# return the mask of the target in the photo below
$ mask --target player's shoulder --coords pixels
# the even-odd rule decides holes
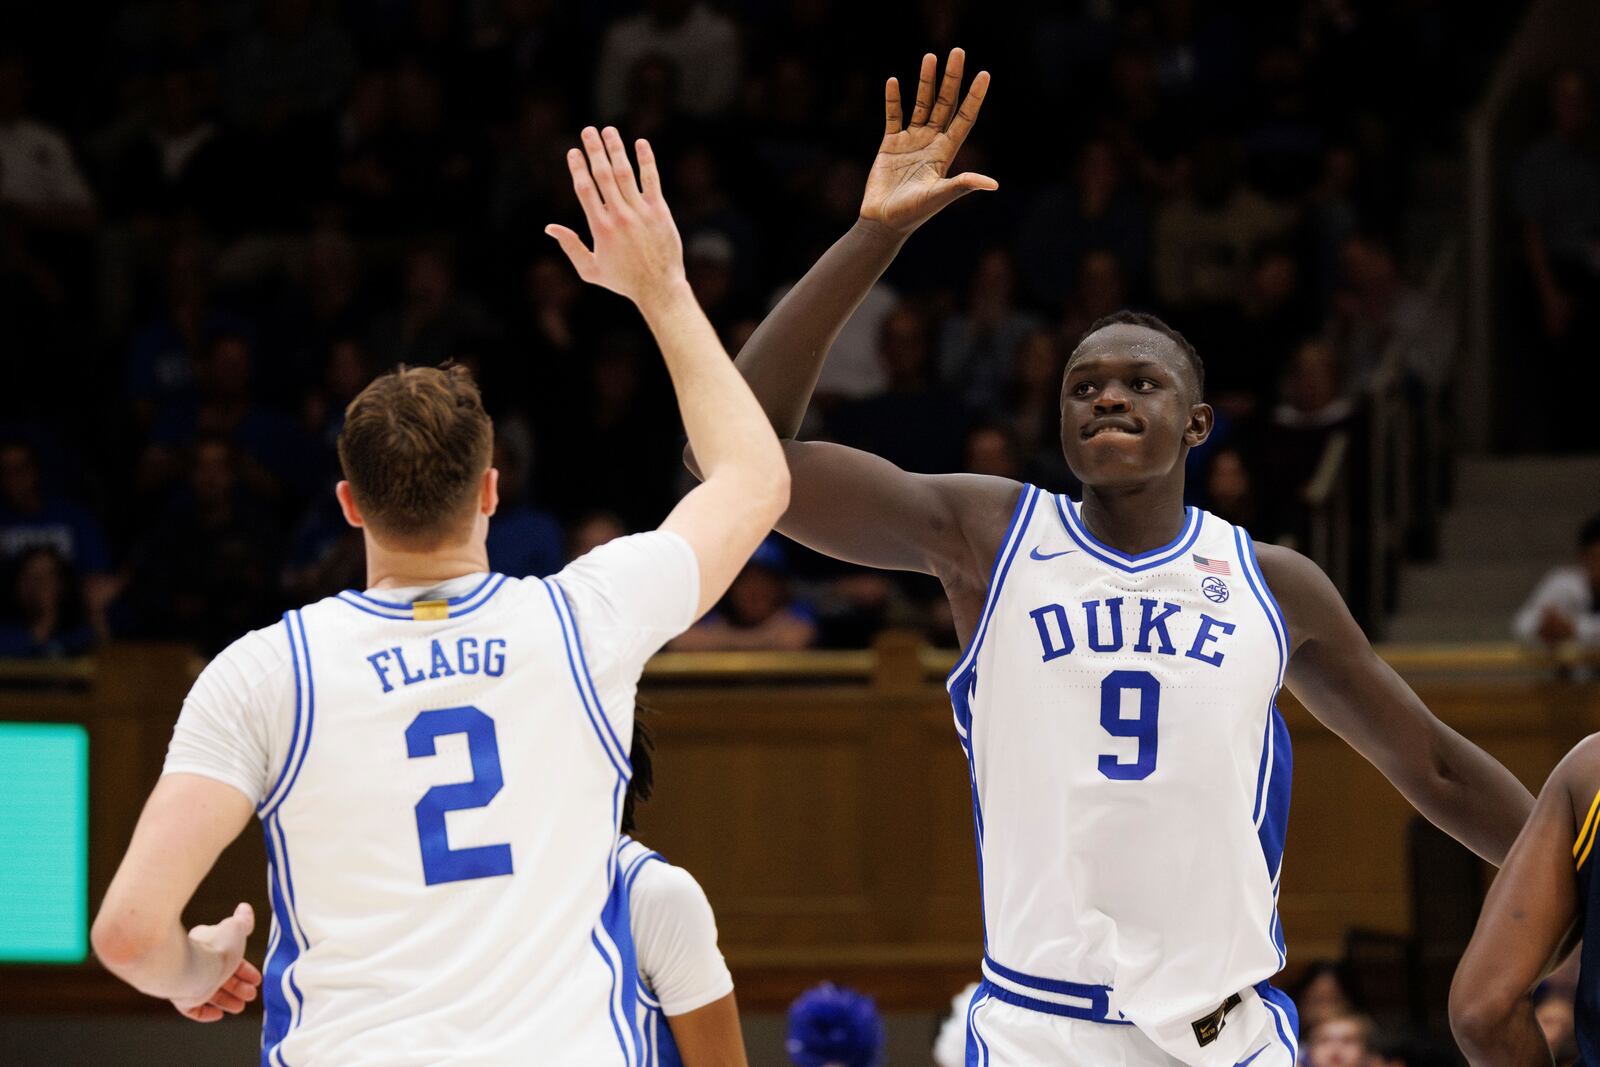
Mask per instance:
[[[1569,796],[1580,819],[1600,793],[1600,732],[1589,735],[1572,748],[1550,774],[1546,787],[1564,789]]]
[[[701,915],[710,913],[710,904],[703,887],[686,869],[673,865],[660,855],[641,845],[643,852],[635,853],[631,861],[622,866],[623,875],[629,882],[630,899],[647,904],[651,911],[663,916]]]
[[[247,632],[230,643],[209,662],[207,669],[227,670],[248,679],[261,677],[278,671],[291,661],[293,655],[287,619],[281,618],[273,623]]]

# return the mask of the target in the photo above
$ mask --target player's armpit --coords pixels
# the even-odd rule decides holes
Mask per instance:
[[[1566,758],[1547,781],[1532,814],[1491,887],[1471,942],[1456,972],[1449,999],[1452,1029],[1474,1067],[1507,1067],[1551,1063],[1550,1054],[1535,1016],[1530,993],[1558,962],[1570,942],[1578,912],[1573,846],[1575,823],[1569,788],[1575,766],[1594,761],[1595,741],[1587,741]]]
[[[1505,856],[1532,807],[1532,796],[1501,764],[1435,717],[1409,686],[1373,649],[1332,583],[1314,563],[1297,552],[1264,544],[1256,550],[1263,574],[1284,614],[1292,651],[1285,680],[1289,689],[1311,713],[1370,761],[1429,820],[1482,857],[1498,864]]]
[[[726,996],[687,1013],[666,1018],[685,1067],[746,1067],[747,1062],[735,995],[731,992]]]

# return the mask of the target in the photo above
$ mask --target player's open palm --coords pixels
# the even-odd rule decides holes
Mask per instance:
[[[964,50],[952,49],[936,96],[937,59],[933,54],[923,56],[915,105],[909,124],[905,124],[897,79],[888,79],[885,90],[885,134],[868,178],[860,213],[863,218],[881,223],[907,234],[949,204],[970,192],[999,188],[993,178],[970,172],[948,177],[949,168],[975,122],[991,79],[986,71],[978,73],[957,106],[964,70]]]
[[[637,180],[619,132],[611,126],[601,132],[590,126],[582,131],[583,152],[573,148],[566,155],[573,184],[593,238],[592,250],[568,227],[552,224],[544,232],[556,239],[584,281],[607,288],[640,304],[684,279],[681,239],[662,194],[655,157],[649,143],[641,138],[635,144],[640,169]]]
[[[190,941],[221,958],[223,981],[206,995],[193,999],[175,999],[171,1002],[186,1017],[199,1022],[214,1022],[229,1014],[239,1014],[247,1003],[255,999],[262,980],[261,972],[243,957],[247,939],[254,927],[253,908],[242,902],[231,916],[217,924],[196,926],[189,931]]]

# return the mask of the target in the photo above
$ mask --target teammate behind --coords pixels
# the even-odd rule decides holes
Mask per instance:
[[[1534,990],[1580,939],[1582,943],[1574,1019],[1580,1064],[1600,1064],[1600,879],[1596,879],[1594,842],[1600,822],[1600,734],[1581,741],[1553,770],[1540,793],[1533,812],[1486,897],[1477,927],[1458,967],[1450,994],[1450,1016],[1454,1035],[1472,1067],[1550,1067],[1553,1054],[1535,1012]]]
[[[703,889],[688,871],[668,864],[661,855],[634,839],[636,805],[650,798],[653,788],[653,743],[636,710],[630,757],[634,771],[624,803],[617,874],[626,894],[637,959],[641,1067],[743,1067],[747,1062],[732,978],[717,944],[715,917]]]
[[[886,84],[885,135],[867,181],[859,221],[794,287],[744,346],[737,363],[786,445],[794,494],[778,530],[819,552],[857,564],[936,575],[948,596],[964,650],[948,682],[971,784],[985,930],[984,980],[968,1009],[968,1063],[1289,1067],[1297,1057],[1293,1005],[1266,982],[1285,962],[1276,906],[1290,788],[1289,733],[1273,703],[1285,682],[1312,713],[1374,764],[1424,815],[1483,856],[1498,863],[1521,827],[1532,798],[1504,768],[1437,719],[1370,647],[1330,580],[1301,554],[1252,541],[1243,529],[1184,505],[1184,459],[1212,430],[1199,356],[1177,332],[1153,317],[1124,313],[1095,324],[1071,354],[1060,393],[1061,443],[1067,464],[1085,487],[1081,503],[1000,476],[910,474],[879,457],[826,442],[794,440],[832,340],[913,230],[961,195],[996,184],[976,174],[945,175],[976,117],[990,79],[981,72],[961,99],[963,53],[953,50],[937,95],[935,57],[924,57],[914,110],[905,125],[897,83]]]
[[[376,379],[349,407],[338,447],[346,480],[336,490],[347,520],[364,531],[369,585],[287,613],[280,623],[243,636],[208,665],[186,699],[165,766],[92,929],[95,952],[122,979],[202,1022],[240,1011],[259,989],[265,1003],[262,1064],[369,1065],[545,1063],[637,1064],[641,1049],[634,1018],[634,963],[625,902],[615,888],[616,845],[636,684],[645,659],[718,600],[786,503],[789,483],[777,442],[686,285],[681,249],[648,143],[636,142],[642,181],[636,182],[620,136],[588,128],[567,161],[595,242],[592,252],[569,229],[550,227],[584,279],[631,298],[658,339],[690,440],[711,459],[712,476],[677,505],[658,531],[619,539],[578,559],[549,581],[489,574],[484,538],[497,502],[491,425],[465,369],[403,368]],[[241,957],[254,920],[246,903],[221,923],[184,932],[180,917],[195,888],[254,811],[266,831],[273,927],[263,975]]]

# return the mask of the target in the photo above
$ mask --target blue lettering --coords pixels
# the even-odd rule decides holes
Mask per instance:
[[[1060,604],[1050,604],[1034,610],[1029,613],[1037,628],[1043,649],[1042,662],[1047,662],[1073,652],[1074,644],[1065,610]],[[1054,619],[1056,635],[1060,635],[1058,644],[1047,623],[1047,619]]]
[[[1166,655],[1174,655],[1176,651],[1167,628],[1167,619],[1181,611],[1180,606],[1166,601],[1160,604],[1161,610],[1160,614],[1153,614],[1159,602],[1148,598],[1141,598],[1141,616],[1138,641],[1133,647],[1133,651],[1143,653],[1151,653],[1150,636],[1159,632],[1160,640],[1159,653]]]
[[[373,667],[382,686],[382,691],[386,693],[391,692],[394,687],[389,681],[387,670],[381,661],[389,656],[389,651],[380,651],[366,657]]]
[[[463,674],[477,674],[480,669],[480,663],[477,637],[465,636],[458,640],[457,656],[459,672]]]
[[[1218,640],[1219,635],[1213,632],[1214,628],[1221,631],[1222,636],[1232,634],[1236,629],[1236,624],[1215,619],[1208,615],[1201,614],[1201,623],[1192,645],[1184,655],[1212,666],[1220,666],[1225,658],[1222,652],[1207,654],[1203,652],[1205,644]]]
[[[486,675],[498,677],[503,673],[505,661],[505,640],[500,638],[489,638],[484,643],[484,671]]]
[[[444,676],[452,676],[456,673],[451,666],[438,640],[434,639],[431,644],[431,668],[429,678],[434,679]]]
[[[427,674],[419,670],[413,675],[405,662],[401,649],[397,646],[390,648],[400,670],[403,684],[408,686],[425,679]]]
[[[1088,632],[1088,645],[1095,652],[1114,652],[1119,650],[1123,643],[1123,633],[1121,613],[1124,598],[1116,597],[1103,601],[1110,613],[1112,636],[1109,642],[1103,643],[1099,640],[1099,622],[1098,618],[1101,601],[1097,600],[1090,601],[1083,604]]]

